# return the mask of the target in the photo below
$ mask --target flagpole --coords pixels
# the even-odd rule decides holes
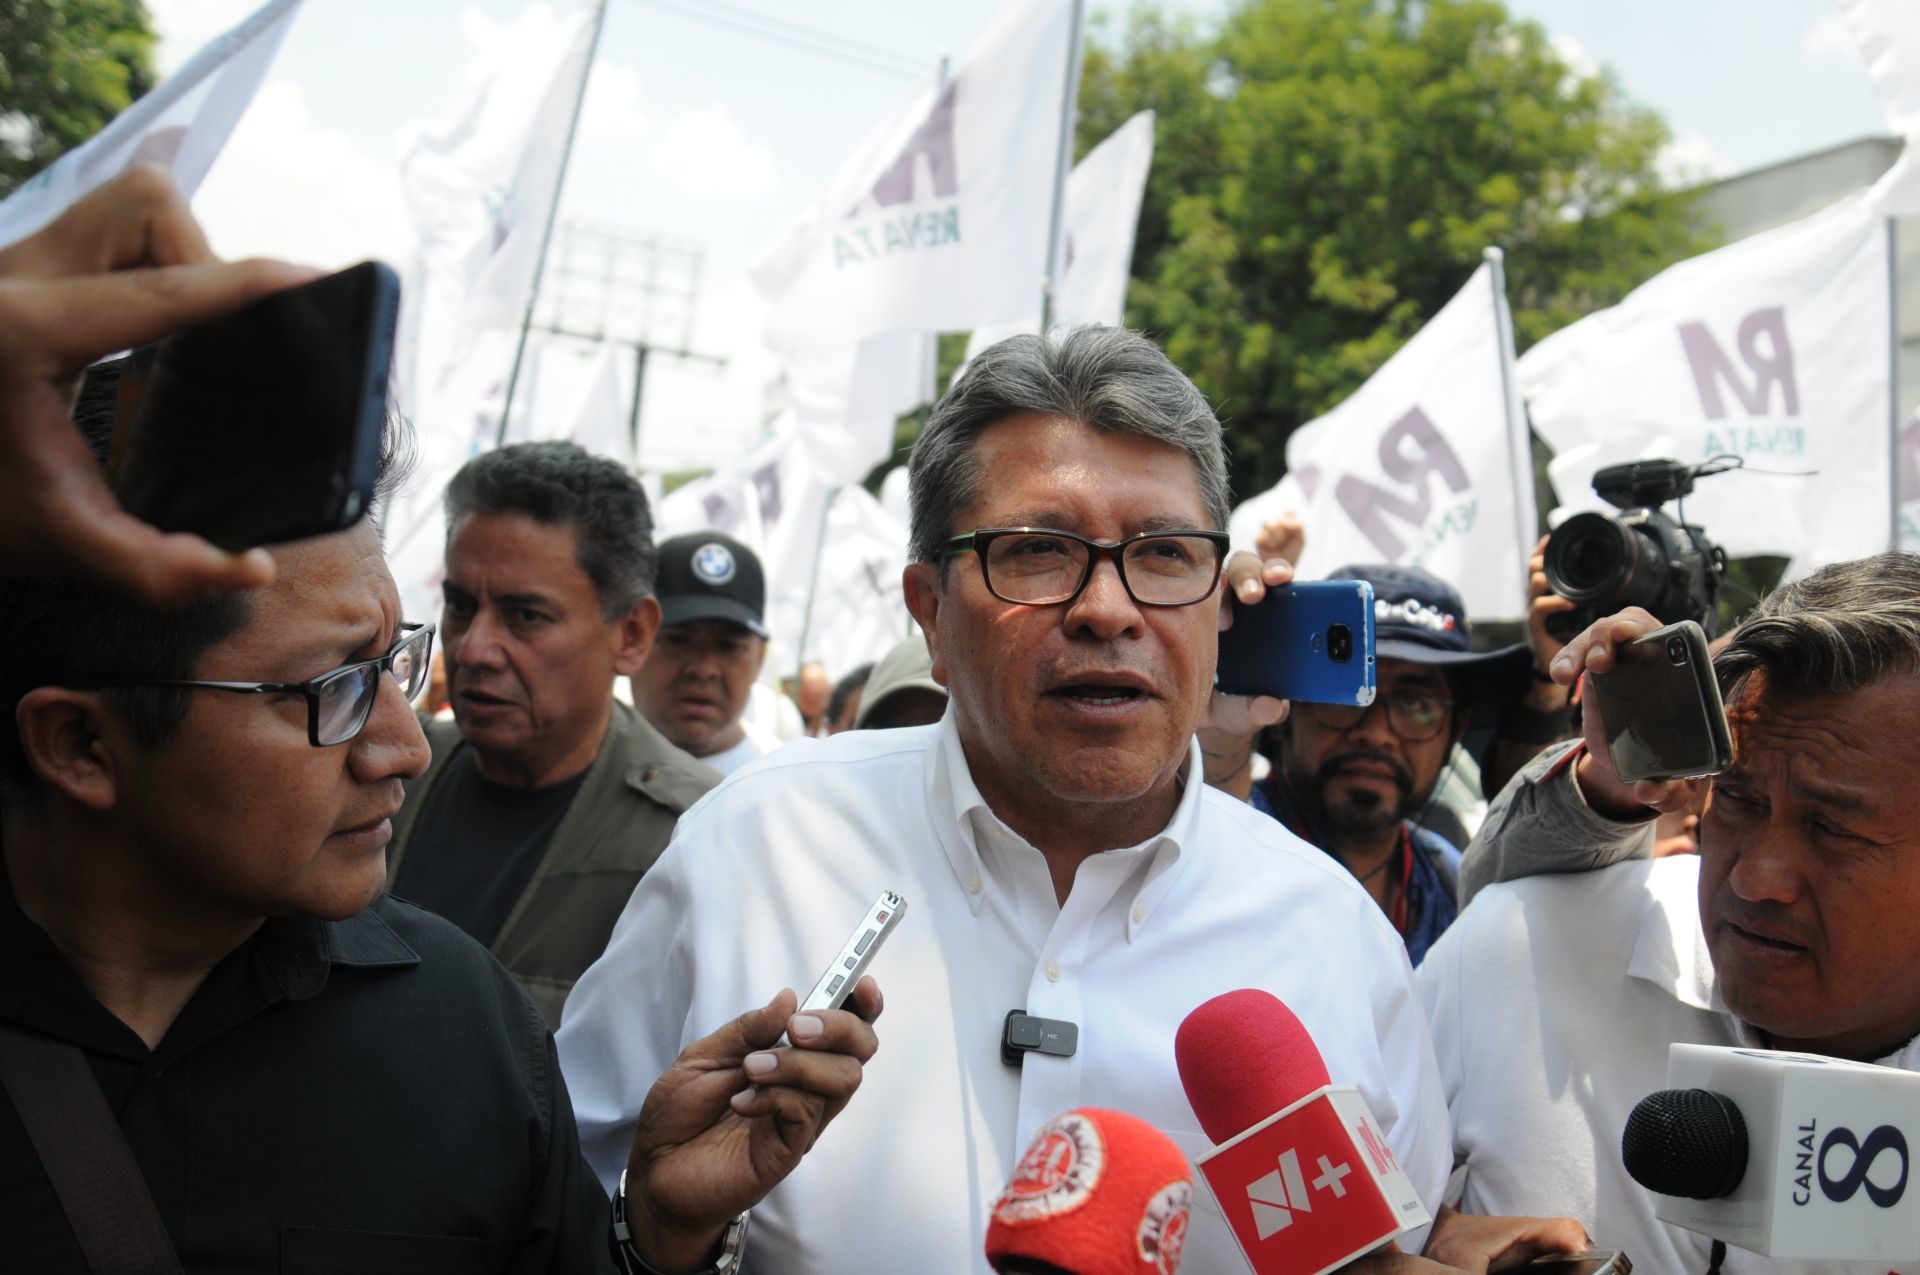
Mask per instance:
[[[823,501],[808,587],[806,602],[803,610],[802,625],[796,649],[795,680],[797,685],[806,662],[806,648],[811,629],[821,563],[824,556],[826,535],[831,509],[842,488],[836,485],[828,490]]]
[[[516,388],[519,378],[557,214],[557,210],[574,143],[586,91],[606,17],[608,0],[597,0],[592,33],[564,143],[537,255],[534,274],[519,331],[495,440],[495,446],[504,446]]]
[[[1524,564],[1530,559],[1538,528],[1523,525],[1524,510],[1530,502],[1523,498],[1523,492],[1531,490],[1532,475],[1530,463],[1523,473],[1519,460],[1524,453],[1530,457],[1524,420],[1516,420],[1513,379],[1514,339],[1504,277],[1504,253],[1498,246],[1489,246],[1483,250],[1483,259],[1489,267],[1498,336],[1503,413],[1507,424],[1510,479],[1513,484],[1513,515],[1519,543],[1520,561]]]
[[[1890,512],[1889,519],[1890,549],[1901,549],[1901,451],[1902,417],[1900,397],[1900,366],[1901,338],[1898,305],[1897,221],[1891,216],[1885,218],[1888,271],[1889,346],[1889,480]]]
[[[925,335],[923,351],[923,380],[922,389],[925,403],[932,404],[938,397],[938,353],[939,333],[929,332]],[[936,101],[940,92],[944,91],[951,78],[949,53],[942,52],[938,64],[937,72]]]
[[[1043,281],[1040,331],[1043,337],[1050,328],[1055,291],[1064,268],[1062,236],[1068,175],[1073,162],[1077,97],[1082,65],[1084,18],[1084,0],[1071,0],[1072,7],[1066,78],[1063,92],[1055,177],[1047,246],[1046,271]]]

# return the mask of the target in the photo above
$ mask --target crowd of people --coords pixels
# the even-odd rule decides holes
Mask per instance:
[[[783,743],[754,713],[768,651],[764,568],[749,546],[714,532],[655,540],[646,495],[630,471],[564,442],[511,445],[475,456],[447,486],[442,614],[403,616],[374,519],[266,551],[226,552],[119,512],[104,478],[113,414],[71,408],[82,368],[308,276],[275,262],[220,263],[163,177],[137,168],[0,257],[0,784],[0,1233],[19,1269],[658,1271],[977,1271],[993,1205],[1036,1128],[1076,1107],[1121,1110],[1164,1132],[1191,1160],[1212,1150],[1183,1093],[1173,1038],[1194,1006],[1239,987],[1271,991],[1304,1023],[1335,1081],[1357,1087],[1433,1219],[1349,1272],[1486,1272],[1599,1241],[1651,1272],[1707,1271],[1710,1241],[1659,1219],[1617,1152],[1629,1109],[1662,1084],[1671,1043],[1727,1044],[1920,1067],[1920,883],[1910,771],[1920,739],[1920,558],[1896,553],[1832,566],[1769,594],[1717,652],[1736,760],[1713,781],[1622,783],[1580,684],[1658,620],[1628,609],[1560,644],[1537,553],[1525,643],[1482,650],[1456,588],[1416,567],[1356,563],[1333,574],[1373,586],[1378,692],[1371,705],[1288,704],[1214,689],[1215,650],[1233,611],[1291,583],[1297,522],[1232,549],[1224,430],[1205,398],[1150,340],[1118,328],[1010,338],[980,354],[935,406],[913,450],[906,600],[918,630],[870,667],[806,667],[789,684],[800,738]],[[899,928],[842,1009],[801,1009],[797,997],[881,890],[908,900]],[[1244,1269],[1225,1218],[1200,1192],[1184,1240],[1187,1271]],[[1077,1025],[1070,1052],[1008,1050],[1010,1012]],[[1920,1272],[1916,1262],[1802,1263],[1735,1254],[1725,1271]]]

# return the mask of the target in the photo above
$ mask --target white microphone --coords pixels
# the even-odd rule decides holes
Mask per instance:
[[[1670,1046],[1666,1089],[1638,1103],[1623,1134],[1622,1156],[1630,1176],[1655,1194],[1655,1215],[1662,1220],[1765,1256],[1829,1260],[1920,1261],[1920,1185],[1909,1190],[1909,1142],[1920,1135],[1920,1073],[1808,1055],[1676,1043]]]

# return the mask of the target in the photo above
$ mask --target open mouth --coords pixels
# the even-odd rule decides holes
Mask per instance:
[[[1138,686],[1100,682],[1073,682],[1053,689],[1049,694],[1080,707],[1102,709],[1123,707],[1142,702],[1148,698],[1147,692]]]
[[[1728,928],[1745,941],[1761,949],[1776,952],[1785,955],[1803,954],[1808,950],[1805,945],[1760,933],[1727,921]]]

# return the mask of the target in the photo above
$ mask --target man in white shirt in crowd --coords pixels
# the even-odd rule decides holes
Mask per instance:
[[[724,776],[775,746],[749,729],[743,717],[767,652],[764,573],[758,557],[745,545],[718,532],[698,532],[661,541],[656,592],[661,608],[661,628],[639,671],[631,679],[635,704],[651,724],[674,744]]]
[[[1625,1173],[1619,1146],[1628,1115],[1641,1098],[1664,1088],[1670,1043],[1786,1049],[1920,1070],[1920,793],[1911,778],[1920,767],[1920,556],[1890,553],[1829,568],[1770,594],[1715,659],[1735,742],[1734,766],[1715,778],[1698,830],[1699,854],[1650,859],[1657,812],[1694,806],[1694,785],[1615,779],[1594,699],[1586,697],[1585,739],[1544,752],[1506,787],[1467,854],[1463,877],[1469,889],[1490,881],[1423,962],[1416,979],[1430,1012],[1470,1209],[1510,1213],[1544,1205],[1574,1213],[1604,1246],[1624,1249],[1640,1270],[1693,1273],[1708,1270],[1710,1240],[1654,1218],[1652,1197]],[[1611,667],[1617,646],[1659,625],[1638,609],[1602,621],[1573,642],[1552,667],[1562,684]],[[1920,1262],[1776,1261],[1731,1248],[1722,1271],[1915,1275]]]
[[[645,1089],[687,1039],[724,1020],[768,980],[812,980],[880,891],[903,893],[908,911],[874,966],[891,991],[889,1051],[867,1069],[862,1094],[796,1173],[754,1212],[749,1260],[785,1272],[985,1271],[982,1240],[994,1200],[1038,1125],[1078,1105],[1120,1108],[1156,1124],[1194,1157],[1211,1149],[1184,1097],[1172,1041],[1188,1011],[1228,989],[1262,987],[1286,1001],[1313,1035],[1335,1080],[1358,1085],[1427,1204],[1437,1210],[1452,1147],[1428,1036],[1399,938],[1350,874],[1270,820],[1202,783],[1194,732],[1210,702],[1229,496],[1220,426],[1202,396],[1151,342],[1121,329],[1084,328],[1059,338],[1015,337],[983,353],[935,409],[911,459],[912,537],[904,587],[951,703],[938,724],[792,744],[716,790],[686,814],[668,851],[632,897],[605,955],[577,985],[558,1039],[587,1155],[612,1187]],[[1201,1191],[1184,1255],[1191,1273],[1243,1269],[1223,1217]],[[1567,1228],[1449,1221],[1450,1237],[1479,1228],[1469,1268],[1508,1248],[1565,1247]],[[1001,1051],[1011,1010],[1079,1026],[1071,1056]],[[1260,592],[1259,565],[1236,559],[1242,597]]]

